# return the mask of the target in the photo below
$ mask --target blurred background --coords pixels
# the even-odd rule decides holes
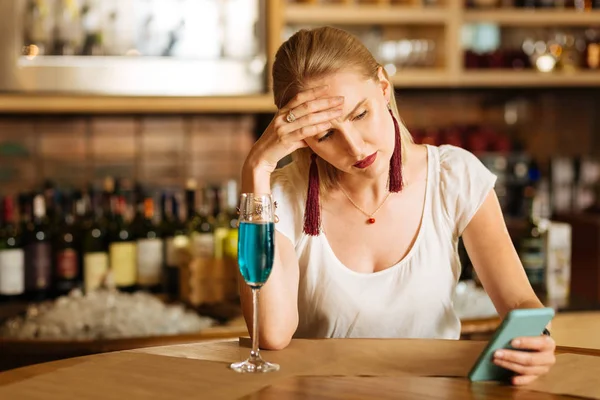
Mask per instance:
[[[269,73],[277,47],[299,28],[333,25],[355,33],[387,69],[395,86],[400,113],[416,142],[435,145],[450,144],[472,151],[499,178],[496,187],[510,233],[532,285],[545,304],[561,311],[596,310],[600,300],[600,0],[85,0],[0,0],[0,322],[1,370],[41,361],[127,348],[248,335],[241,317],[236,285],[237,206],[240,171],[244,157],[274,115]],[[463,338],[485,337],[497,326],[497,316],[460,243],[463,270],[456,291],[455,307],[463,320]]]

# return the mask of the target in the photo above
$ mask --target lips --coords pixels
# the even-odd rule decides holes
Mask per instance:
[[[377,152],[376,152],[361,160],[359,161],[354,164],[354,167],[362,169],[366,168],[373,164],[377,157]]]

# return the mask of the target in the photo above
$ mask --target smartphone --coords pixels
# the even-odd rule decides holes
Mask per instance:
[[[510,344],[512,340],[518,337],[537,336],[541,335],[547,325],[554,317],[555,313],[553,308],[548,307],[546,308],[522,309],[516,309],[509,312],[505,317],[500,325],[496,330],[493,336],[481,353],[470,371],[468,377],[470,381],[505,381],[514,376],[514,372],[501,367],[493,363],[493,356],[495,351],[499,349],[514,349]]]

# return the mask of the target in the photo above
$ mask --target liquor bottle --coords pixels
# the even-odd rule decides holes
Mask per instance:
[[[586,30],[585,34],[586,38],[585,65],[588,69],[596,70],[600,70],[600,29],[591,28]],[[597,0],[598,7],[600,10],[600,0]]]
[[[161,288],[163,259],[163,242],[158,228],[154,222],[154,202],[152,198],[148,197],[144,201],[144,218],[135,228],[137,243],[137,283],[139,287],[154,292],[159,292]]]
[[[61,206],[63,219],[57,232],[54,242],[54,262],[55,290],[57,295],[67,294],[72,290],[81,286],[81,256],[80,258],[81,246],[80,237],[76,223],[75,225],[74,205],[71,195],[62,197]]]
[[[224,261],[224,281],[225,300],[236,301],[239,295],[237,282],[238,270],[237,259],[238,237],[238,219],[237,206],[239,201],[237,181],[233,180],[229,180],[226,184],[224,190],[220,192],[222,196],[221,205],[221,211],[217,219],[217,228],[215,228],[215,253],[216,257],[222,257]],[[218,238],[222,238],[217,242]],[[219,231],[223,233],[216,233]]]
[[[116,206],[114,219],[109,228],[109,249],[110,267],[115,285],[119,290],[130,292],[134,291],[136,287],[137,275],[137,269],[136,254],[137,250],[135,238],[130,225],[126,219],[126,210],[127,204],[124,196],[115,196]]]
[[[2,215],[3,213],[2,229],[0,229],[0,299],[5,300],[9,300],[16,299],[23,296],[25,292],[25,269],[24,252],[22,248],[21,233],[18,225],[15,221],[14,201],[12,197],[8,196],[3,199]]]
[[[213,197],[211,188],[207,186],[201,191],[202,195],[202,204],[198,213],[194,216],[190,226],[190,244],[192,257],[199,258],[210,259],[214,258],[215,243],[214,234],[214,220],[212,215],[213,205]]]
[[[25,244],[24,248],[25,256],[25,266],[26,290],[29,298],[33,300],[43,300],[49,296],[52,282],[52,267],[51,238],[46,216],[45,202],[43,194],[36,194],[33,199],[33,217],[28,226],[25,236]]]
[[[103,224],[102,208],[99,206],[98,201],[94,201],[98,206],[93,208],[95,217],[84,225],[83,242],[82,248],[83,258],[83,275],[84,291],[88,293],[109,284],[108,276],[109,270],[109,259],[107,249],[107,235],[106,228]]]
[[[25,23],[25,50],[24,55],[28,56],[47,55],[50,51],[50,8],[47,0],[29,0],[26,10]]]
[[[531,185],[526,188],[524,193],[526,202],[528,209],[526,225],[523,235],[520,240],[519,255],[527,276],[532,287],[537,294],[543,294],[545,285],[546,259],[546,242],[545,237],[547,229],[547,220],[541,217],[542,211],[539,197],[536,194],[536,189]]]
[[[179,299],[180,295],[180,267],[185,261],[183,255],[189,247],[189,239],[187,235],[186,225],[183,221],[179,206],[180,202],[175,194],[163,194],[162,211],[163,218],[161,229],[164,238],[165,262],[165,275],[164,284],[165,292],[171,300]]]

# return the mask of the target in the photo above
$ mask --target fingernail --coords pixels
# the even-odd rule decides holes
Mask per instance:
[[[505,355],[504,354],[502,351],[496,351],[495,353],[495,357],[500,359],[501,358]]]
[[[516,347],[520,346],[521,342],[520,340],[516,339],[517,340],[513,340],[512,343],[513,346]]]

